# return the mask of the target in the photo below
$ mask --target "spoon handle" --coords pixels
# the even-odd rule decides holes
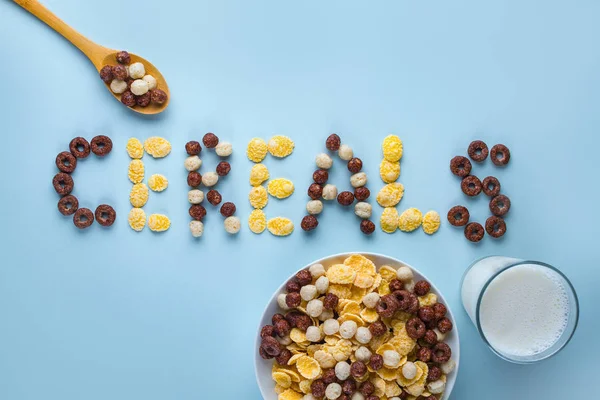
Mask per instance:
[[[45,23],[69,41],[87,56],[98,69],[100,70],[104,57],[112,51],[91,41],[64,22],[49,10],[36,0],[12,0]]]

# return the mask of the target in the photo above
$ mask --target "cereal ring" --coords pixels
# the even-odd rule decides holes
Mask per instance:
[[[376,307],[376,312],[382,317],[387,318],[391,318],[398,309],[399,305],[398,301],[395,296],[391,295],[383,295],[380,299]]]
[[[95,155],[103,157],[110,153],[112,149],[113,145],[112,140],[108,137],[104,135],[98,135],[91,140],[91,150]]]
[[[77,211],[79,205],[78,200],[74,195],[68,195],[61,198],[58,203],[58,209],[61,214],[66,216],[71,215]]]
[[[258,234],[262,233],[266,228],[266,224],[267,222],[265,213],[259,209],[254,209],[250,214],[248,220],[248,224],[250,229],[253,233]]]
[[[443,342],[439,342],[433,347],[431,356],[433,361],[440,364],[444,363],[450,360],[452,353],[450,348],[447,344]]]
[[[417,359],[422,362],[427,363],[431,360],[432,353],[430,349],[426,347],[422,347],[417,351],[416,355]]]
[[[135,184],[143,181],[145,173],[145,169],[144,164],[140,159],[133,159],[130,163],[128,169],[128,177],[131,182]]]
[[[480,194],[482,190],[482,184],[478,177],[472,175],[464,177],[461,183],[461,188],[463,192],[467,195],[472,197]]]
[[[413,317],[407,321],[405,326],[408,336],[413,339],[417,340],[421,338],[425,335],[426,331],[426,327],[423,321],[417,317]]]
[[[294,186],[293,182],[287,179],[283,178],[277,178],[269,181],[268,186],[268,192],[270,195],[279,199],[283,199],[288,197],[292,195],[294,191]],[[316,198],[320,198],[320,196]]]
[[[142,158],[144,153],[144,149],[142,143],[137,138],[133,137],[128,140],[128,141],[126,145],[126,150],[130,158],[135,159],[140,159]]]
[[[80,208],[75,211],[73,217],[73,221],[76,227],[80,229],[85,229],[92,225],[94,221],[94,215],[90,209],[84,208]]]
[[[269,179],[270,176],[267,167],[263,164],[256,164],[251,168],[250,175],[250,182],[251,186],[259,186],[264,182]]]
[[[453,324],[449,318],[445,317],[442,317],[437,323],[437,327],[439,331],[443,334],[445,334],[449,332],[453,329]]]
[[[53,181],[53,185],[55,190],[59,195],[63,196],[68,194],[72,192],[74,186],[74,182],[72,178],[68,173],[60,172],[54,176]]]
[[[162,232],[168,230],[170,226],[170,219],[166,215],[158,214],[151,214],[148,218],[148,225],[151,230],[155,232]]]
[[[266,157],[268,150],[267,143],[263,139],[259,138],[252,138],[248,144],[246,153],[249,160],[256,163],[260,163]]]
[[[506,233],[506,225],[505,221],[501,218],[496,216],[490,216],[486,221],[485,228],[487,233],[494,238],[498,238],[502,236]]]
[[[132,189],[130,193],[130,201],[133,206],[138,208],[143,206],[147,203],[149,195],[148,188],[145,184],[141,183],[133,185]]]
[[[116,213],[114,209],[110,205],[102,204],[96,208],[95,213],[95,218],[98,223],[102,226],[106,227],[111,226],[115,222],[116,218]]]
[[[137,232],[142,231],[146,224],[146,215],[143,209],[139,208],[132,208],[128,216],[128,223],[131,228]]]
[[[484,236],[485,231],[482,225],[476,222],[472,222],[468,224],[467,224],[464,231],[464,234],[467,239],[472,242],[477,242],[481,241]]]
[[[510,160],[510,151],[505,145],[501,144],[497,144],[492,147],[490,154],[492,162],[497,166],[504,166],[508,164]]]
[[[69,149],[74,156],[81,159],[88,157],[90,153],[90,144],[85,138],[81,137],[77,137],[72,139],[69,145]]]
[[[492,198],[489,204],[490,211],[496,216],[501,217],[508,213],[510,209],[511,205],[511,201],[507,196],[503,195],[499,195]]]
[[[399,305],[399,310],[406,311],[409,307],[412,301],[411,293],[405,290],[395,288],[392,294],[397,300]],[[393,280],[398,283],[401,288],[404,285],[398,280]],[[390,282],[390,289],[392,289],[392,282]],[[375,335],[378,336],[380,335]]]
[[[382,181],[386,183],[393,183],[399,178],[400,174],[400,162],[391,162],[385,159],[383,159],[380,164],[380,168],[379,170]]]
[[[484,142],[480,140],[476,140],[471,143],[468,148],[468,154],[471,159],[477,162],[483,162],[487,158],[488,154],[488,147]]]
[[[289,137],[281,135],[275,135],[269,140],[268,145],[268,152],[272,155],[276,157],[281,158],[288,156],[293,152],[295,145],[293,141]]]
[[[158,174],[152,174],[148,180],[148,185],[150,189],[156,192],[161,192],[165,190],[168,186],[168,180],[164,175]]]
[[[382,145],[383,155],[385,159],[391,162],[397,162],[401,159],[403,152],[403,145],[401,140],[398,136],[394,135],[390,135],[383,139]]]
[[[422,226],[423,230],[426,234],[431,235],[438,231],[441,223],[441,219],[439,214],[435,211],[428,211],[423,218]]]
[[[161,137],[150,137],[144,141],[144,148],[146,152],[155,158],[162,158],[167,156],[171,151],[171,146],[170,142],[165,139]]]
[[[492,197],[496,196],[500,193],[501,187],[500,183],[498,179],[492,176],[489,176],[483,179],[482,186],[483,192],[488,196]]]
[[[467,208],[463,206],[454,206],[448,211],[447,218],[450,224],[454,226],[463,226],[467,224],[470,218],[470,214]]]
[[[462,178],[469,175],[471,171],[472,167],[471,162],[465,157],[461,156],[457,156],[451,159],[450,165],[450,169],[453,174]]]
[[[267,205],[268,201],[268,197],[267,190],[262,186],[256,186],[251,189],[248,196],[250,204],[253,208],[262,209]]]
[[[415,208],[409,208],[400,215],[398,219],[398,225],[399,229],[405,232],[410,232],[415,230],[422,225],[422,215],[421,211]]]
[[[75,169],[77,165],[77,159],[69,152],[64,151],[58,154],[55,161],[57,167],[61,172],[68,173],[72,173]]]

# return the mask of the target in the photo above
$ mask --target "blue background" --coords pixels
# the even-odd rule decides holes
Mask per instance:
[[[253,372],[254,338],[261,311],[273,291],[292,271],[317,258],[343,251],[375,251],[397,257],[420,269],[439,286],[457,315],[462,341],[462,365],[453,399],[570,398],[591,396],[589,383],[597,381],[597,288],[600,275],[597,247],[597,183],[600,116],[599,2],[591,0],[553,1],[295,1],[104,1],[46,0],[48,7],[98,44],[142,54],[159,67],[169,82],[173,100],[166,113],[153,119],[136,115],[111,99],[90,63],[72,46],[10,1],[0,3],[0,46],[2,167],[0,293],[0,399],[260,399]],[[463,154],[473,138],[510,146],[513,158],[507,169],[476,165],[474,174],[498,176],[513,205],[507,220],[509,231],[503,239],[472,244],[446,222],[432,238],[422,232],[362,235],[352,211],[327,204],[318,230],[308,236],[299,228],[316,154],[324,150],[324,138],[336,131],[364,162],[374,194],[383,185],[378,176],[382,138],[396,132],[405,142],[401,179],[407,190],[399,208],[437,209],[443,217],[453,204],[467,204],[475,220],[484,221],[488,214],[486,199],[466,200],[447,166],[452,155]],[[562,269],[572,280],[580,296],[582,317],[574,340],[560,355],[536,366],[515,366],[498,359],[487,349],[464,312],[458,297],[460,277],[472,260],[493,253],[545,261]],[[218,185],[225,198],[236,202],[244,230],[236,237],[226,235],[216,209],[209,209],[204,237],[195,241],[189,233],[183,145],[210,130],[234,144],[233,172]],[[247,227],[250,163],[243,152],[251,137],[267,137],[282,133],[296,140],[296,151],[285,160],[266,159],[272,175],[292,178],[298,191],[286,201],[271,200],[266,214],[289,216],[299,229],[288,238],[252,234]],[[75,135],[89,137],[105,133],[114,140],[114,151],[102,161],[93,156],[81,162],[74,175],[81,205],[93,208],[102,201],[114,205],[119,215],[114,227],[102,230],[97,224],[82,233],[56,211],[57,196],[51,185],[55,157]],[[146,176],[159,171],[171,179],[167,192],[152,194],[145,212],[165,212],[173,222],[168,233],[134,232],[127,225],[129,183],[125,142],[131,135],[143,139],[154,134],[169,138],[174,146],[171,156],[159,161],[145,156]],[[337,159],[331,180],[346,188],[349,174]],[[215,167],[217,159],[213,154],[204,157],[204,170]],[[377,221],[382,210],[372,198]]]

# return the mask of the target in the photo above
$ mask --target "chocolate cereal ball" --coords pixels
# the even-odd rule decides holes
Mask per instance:
[[[209,203],[215,206],[221,203],[222,199],[222,197],[220,193],[216,190],[211,190],[207,193],[206,197]]]
[[[205,134],[202,140],[205,147],[210,148],[214,148],[218,145],[219,141],[219,138],[214,134],[210,132],[206,134]]]
[[[206,215],[206,210],[202,205],[198,204],[193,204],[189,209],[189,215],[194,219],[200,221],[204,220],[203,219]]]
[[[150,92],[152,102],[160,105],[165,103],[167,100],[167,95],[163,90],[159,89],[152,89]]]
[[[226,176],[231,171],[231,167],[229,163],[226,161],[222,161],[217,165],[216,170],[216,171],[219,176]]]
[[[318,226],[318,222],[317,218],[313,215],[308,215],[304,217],[303,218],[301,222],[301,228],[305,231],[310,231],[314,229]]]
[[[121,80],[123,81],[127,79],[128,75],[127,69],[122,65],[117,65],[112,67],[112,72],[115,79]]]
[[[341,140],[339,136],[336,134],[331,134],[326,140],[326,148],[331,151],[335,151],[339,150],[341,144]]]
[[[314,182],[320,185],[324,185],[327,182],[328,178],[328,173],[327,171],[323,169],[318,169],[320,170],[316,170],[313,174],[313,178]]]
[[[150,104],[151,100],[151,96],[149,92],[146,92],[145,94],[137,96],[135,96],[136,104],[137,105],[141,107],[146,107]]]
[[[187,154],[192,156],[200,154],[200,153],[202,149],[200,143],[196,141],[190,141],[186,143],[185,147]]]
[[[347,165],[348,169],[351,173],[355,174],[361,171],[363,165],[362,161],[358,158],[353,158],[349,160]]]
[[[200,185],[202,181],[202,177],[201,174],[195,171],[190,171],[188,174],[187,180],[188,186],[192,187],[196,187]]]
[[[118,63],[123,64],[128,64],[131,62],[131,58],[129,53],[126,51],[119,51],[116,55],[116,59]]]
[[[337,199],[338,203],[344,206],[348,206],[352,204],[354,200],[354,195],[352,192],[346,191],[342,191],[344,192],[339,193],[337,197]]]
[[[359,201],[364,201],[368,198],[370,197],[370,190],[366,187],[365,186],[361,187],[355,188],[354,193],[355,198]]]
[[[105,83],[109,84],[113,79],[114,78],[112,66],[108,65],[104,65],[106,66],[103,66],[99,73],[100,77]]]
[[[360,225],[360,229],[364,234],[368,235],[372,234],[375,230],[375,224],[371,221],[366,219],[361,221]]]
[[[323,191],[323,187],[316,183],[312,183],[309,187],[307,192],[309,197],[314,200],[320,199],[322,195]]]
[[[225,217],[229,217],[233,215],[236,211],[236,207],[234,203],[230,202],[226,202],[221,206],[220,211],[221,215]]]
[[[132,107],[136,105],[136,101],[135,96],[130,90],[127,90],[121,94],[121,103],[129,107]]]

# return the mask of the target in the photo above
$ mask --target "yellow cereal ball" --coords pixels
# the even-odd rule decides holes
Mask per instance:
[[[401,159],[403,152],[403,146],[402,142],[398,136],[394,135],[390,135],[383,139],[382,145],[383,155],[385,159],[391,162],[397,162]]]
[[[249,160],[254,161],[252,162],[258,163],[262,161],[266,157],[268,149],[267,144],[263,139],[259,138],[253,138],[248,144],[246,153]]]
[[[400,216],[398,220],[398,225],[399,229],[405,232],[410,232],[416,229],[421,225],[423,218],[421,211],[415,208],[409,208],[403,212]]]
[[[126,150],[129,156],[133,159],[140,159],[142,158],[144,153],[144,149],[142,143],[136,138],[131,137],[128,141],[126,145]]]
[[[259,209],[254,209],[250,214],[248,220],[248,224],[250,229],[253,233],[258,234],[262,233],[266,228],[266,224],[267,222],[265,213]]]
[[[383,231],[387,233],[391,233],[395,232],[398,227],[398,213],[396,209],[392,207],[388,207],[384,209],[382,214],[380,218],[380,224]]]
[[[270,174],[267,168],[264,164],[256,164],[251,168],[250,177],[250,184],[253,186],[259,186],[264,182],[269,179]]]
[[[400,162],[391,162],[385,159],[383,159],[380,165],[380,176],[382,180],[386,183],[392,183],[396,181],[400,175]]]
[[[283,178],[272,179],[268,184],[268,193],[272,196],[277,198],[282,199],[289,197],[294,191],[294,186],[293,182],[287,179]]]
[[[131,204],[135,207],[143,207],[147,203],[149,195],[148,188],[145,184],[141,183],[137,183],[139,184],[134,184],[130,193],[130,200]]]
[[[155,191],[156,192],[160,192],[164,190],[168,187],[168,180],[164,175],[158,174],[152,174],[148,180],[148,184],[151,190]]]
[[[386,185],[381,189],[377,195],[376,199],[379,204],[383,207],[393,207],[399,203],[403,196],[404,192],[404,188],[402,184],[398,183],[391,183]]]
[[[165,139],[161,137],[149,137],[144,143],[144,148],[146,152],[155,158],[159,158],[166,157],[171,151],[171,144]]]
[[[128,222],[130,227],[134,230],[138,232],[142,230],[145,226],[146,222],[146,215],[142,208],[132,208],[128,216]]]
[[[133,159],[129,165],[128,172],[128,176],[130,181],[135,184],[143,182],[145,170],[144,164],[141,160],[137,159]]]
[[[267,191],[263,186],[256,186],[251,189],[248,197],[251,205],[255,208],[260,209],[264,208],[267,204],[268,200],[268,196]]]
[[[151,214],[148,218],[148,225],[151,230],[157,232],[161,232],[165,231],[169,229],[171,223],[169,218],[165,215],[159,214]]]
[[[423,220],[422,227],[425,233],[431,235],[438,231],[441,223],[441,219],[439,214],[435,211],[429,211],[424,215]]]
[[[277,217],[270,219],[267,223],[267,228],[269,232],[276,236],[285,236],[289,235],[293,232],[294,228],[294,224],[290,219],[282,217]]]
[[[289,137],[281,135],[276,135],[271,138],[268,143],[268,150],[270,154],[276,157],[281,158],[288,156],[293,152],[295,144]]]

